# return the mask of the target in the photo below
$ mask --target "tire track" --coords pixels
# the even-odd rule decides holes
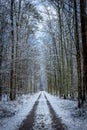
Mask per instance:
[[[56,113],[53,109],[45,94],[44,95],[46,99],[47,103],[47,105],[48,105],[51,116],[53,124],[52,123],[52,127],[55,129],[53,130],[66,130],[66,126],[62,123],[60,118],[57,117]]]
[[[35,113],[38,105],[38,101],[41,95],[42,94],[40,94],[32,109],[29,114],[23,122],[20,127],[19,130],[32,130],[33,129],[33,125],[35,118]]]
[[[41,97],[40,97],[38,106],[36,112],[35,122],[34,123],[33,130],[54,130],[54,128],[52,126],[52,121],[51,116],[48,105],[47,104],[46,97],[45,99],[44,92],[41,92]]]
[[[43,110],[45,106],[43,106],[44,105],[42,101],[41,103],[39,99],[41,98],[41,94],[40,94],[32,109],[27,117],[23,122],[20,127],[19,130],[37,130],[35,129],[40,130],[65,130],[66,128],[64,124],[62,124],[60,118],[58,118],[50,103],[45,94],[43,94],[46,101],[45,100],[45,104],[47,104],[46,106],[48,106],[49,111],[48,118],[46,113],[44,116],[44,112],[45,112],[44,110],[41,116],[39,112],[36,114],[36,110],[39,110],[37,109],[38,105],[42,104],[42,106],[41,110],[42,108]],[[47,121],[49,118],[50,118],[52,122],[49,122],[52,124],[48,124]],[[48,126],[50,125],[53,127]],[[38,122],[39,120],[39,124]]]

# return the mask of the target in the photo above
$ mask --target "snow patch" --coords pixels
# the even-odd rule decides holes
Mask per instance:
[[[14,130],[18,129],[23,120],[24,120],[31,110],[40,93],[40,92],[31,96],[29,95],[24,95],[20,97],[15,101],[1,102],[0,103],[0,130]]]
[[[83,107],[85,108],[79,109],[77,107],[77,101],[67,100],[61,99],[58,97],[53,96],[45,92],[44,93],[46,94],[47,98],[51,104],[58,117],[61,118],[63,124],[64,123],[68,129],[69,130],[87,130],[87,106]]]

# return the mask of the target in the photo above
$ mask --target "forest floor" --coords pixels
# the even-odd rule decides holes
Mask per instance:
[[[77,108],[77,101],[68,100],[60,99],[59,97],[53,96],[43,91],[36,94],[29,96],[31,95],[24,95],[13,102],[9,101],[8,102],[6,101],[0,102],[0,130],[87,130],[87,103],[80,109]]]

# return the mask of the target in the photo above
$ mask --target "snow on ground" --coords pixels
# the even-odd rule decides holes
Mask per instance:
[[[78,109],[77,106],[77,101],[73,101],[69,100],[60,99],[57,97],[51,95],[45,92],[44,93],[46,94],[47,98],[50,102],[54,110],[58,116],[60,119],[61,117],[62,123],[64,123],[68,129],[69,130],[87,130],[87,106],[84,106],[83,109]],[[85,105],[87,105],[86,103]]]
[[[35,118],[35,122],[33,128],[33,130],[53,130],[52,126],[52,122],[51,117],[47,103],[45,96],[44,98],[44,94],[45,93],[41,92],[41,96],[39,100],[39,103],[37,107]]]
[[[7,101],[0,102],[0,130],[14,130],[18,129],[23,120],[24,120],[31,110],[40,93],[40,92],[36,94],[31,96],[29,95],[25,95],[21,96],[21,100],[19,97],[16,101],[11,101],[5,102]]]
[[[54,110],[58,116],[60,119],[61,117],[62,123],[63,123],[67,126],[68,130],[87,130],[87,102],[82,109],[78,109],[77,106],[77,101],[73,101],[69,100],[59,99],[58,97],[54,96],[51,95],[45,92],[40,92],[36,94],[31,96],[29,95],[24,95],[19,98],[15,101],[8,101],[3,100],[3,102],[0,102],[0,130],[17,130],[22,122],[24,120],[31,110],[35,102],[40,94],[41,93],[42,93],[40,99],[39,98],[39,103],[37,107],[36,114],[36,118],[34,126],[34,130],[38,130],[37,128],[38,124],[40,128],[41,126],[41,130],[52,130],[52,126],[51,125],[52,123],[48,106],[47,105],[46,100],[44,96],[44,94],[45,94],[47,98],[50,102]],[[45,123],[45,127],[44,125]]]

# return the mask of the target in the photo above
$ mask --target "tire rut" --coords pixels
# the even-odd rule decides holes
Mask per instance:
[[[53,122],[52,126],[54,129],[55,130],[66,130],[67,129],[65,125],[61,122],[61,119],[57,117],[56,113],[53,109],[51,105],[46,96],[47,95],[44,95],[46,99],[48,107],[49,107],[50,115],[51,113],[52,122]]]
[[[36,113],[37,107],[39,103],[39,100],[41,96],[41,93],[38,98],[37,99],[37,100],[34,105],[32,109],[27,117],[23,122],[20,127],[19,130],[33,130],[34,122],[35,124]],[[44,95],[44,96],[46,100],[49,110],[51,116],[52,124],[52,130],[66,130],[67,129],[65,125],[61,122],[61,119],[57,117],[56,113],[53,109],[50,103],[45,94]],[[43,130],[41,129],[43,128],[40,129],[38,130]],[[39,128],[39,126],[37,127]]]
[[[37,100],[34,105],[32,109],[29,113],[29,114],[23,122],[20,127],[19,130],[32,130],[33,129],[33,125],[35,118],[35,113],[38,105],[38,101],[41,95],[41,93],[38,98],[37,99]]]

